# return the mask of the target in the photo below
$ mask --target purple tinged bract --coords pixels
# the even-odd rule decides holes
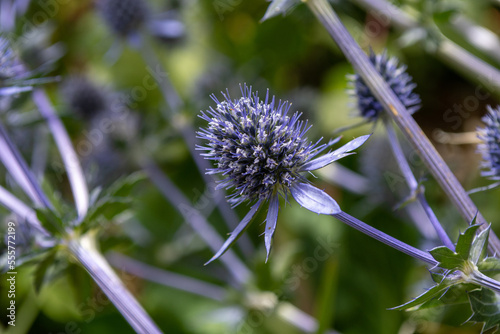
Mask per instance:
[[[279,206],[279,196],[287,198],[290,193],[301,206],[320,214],[335,214],[341,211],[335,200],[321,190],[311,185],[301,173],[319,169],[341,158],[351,154],[368,139],[369,135],[356,138],[338,149],[317,157],[320,152],[337,142],[340,138],[331,141],[327,144],[314,143],[308,140],[305,134],[310,127],[307,122],[300,119],[301,113],[290,113],[290,103],[276,100],[274,96],[270,97],[268,91],[264,100],[260,100],[257,93],[252,93],[252,88],[245,85],[241,87],[242,98],[231,100],[228,92],[223,93],[224,100],[220,101],[212,94],[216,107],[201,113],[200,117],[208,122],[208,126],[197,132],[198,137],[206,141],[206,146],[197,146],[198,150],[206,151],[202,155],[206,158],[214,161],[215,167],[208,170],[208,174],[220,174],[223,178],[217,187],[229,189],[233,191],[227,200],[234,206],[246,201],[255,203],[249,212],[221,248],[209,262],[218,258],[227,250],[246,229],[255,214],[265,201],[269,201],[269,207],[264,235],[266,248],[268,257],[271,247],[271,242],[275,231]]]
[[[481,175],[495,181],[500,181],[500,106],[493,108],[488,105],[486,114],[482,119],[486,126],[478,129],[479,134],[478,137],[483,141],[478,146],[478,150],[482,156],[481,169],[482,167]]]

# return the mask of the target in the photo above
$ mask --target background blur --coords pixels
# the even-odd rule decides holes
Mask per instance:
[[[462,323],[471,315],[468,304],[411,313],[387,310],[411,299],[432,283],[425,265],[367,237],[331,218],[313,214],[292,201],[281,209],[271,257],[266,265],[262,234],[266,210],[261,210],[246,234],[253,247],[233,247],[255,276],[244,289],[237,289],[219,261],[202,266],[213,255],[152,183],[145,179],[134,188],[132,209],[98,231],[101,251],[107,255],[119,253],[156,267],[224,287],[225,299],[217,301],[135,277],[116,267],[128,287],[164,332],[177,333],[301,333],[272,310],[276,301],[287,302],[317,319],[321,327],[349,333],[478,333],[481,327]],[[109,185],[119,177],[137,170],[140,153],[151,156],[193,203],[202,203],[205,186],[175,123],[165,121],[161,114],[164,103],[159,89],[139,90],[149,72],[137,49],[110,31],[91,1],[33,0],[26,14],[19,18],[12,36],[24,36],[30,31],[37,34],[30,45],[16,45],[32,68],[49,46],[57,45],[55,61],[45,75],[62,79],[45,85],[80,154],[91,187]],[[185,103],[179,122],[192,122],[196,128],[205,125],[196,115],[214,105],[208,95],[228,88],[233,98],[239,98],[239,82],[251,85],[263,96],[267,89],[279,98],[289,100],[314,125],[308,134],[311,141],[337,136],[334,130],[359,122],[345,76],[354,72],[327,33],[303,4],[286,15],[260,23],[269,3],[262,0],[147,1],[155,14],[164,13],[182,23],[184,30],[179,36],[155,40],[155,51]],[[370,45],[376,53],[385,49],[407,66],[422,100],[422,108],[414,116],[468,190],[489,183],[478,178],[479,157],[473,144],[454,145],[442,143],[439,130],[450,132],[475,131],[487,104],[497,105],[498,90],[486,99],[465,100],[474,95],[480,81],[427,52],[426,41],[413,43],[408,35],[397,31],[348,0],[332,4],[351,33],[368,53]],[[18,268],[18,325],[7,333],[128,333],[133,331],[81,267],[62,260],[50,281],[36,294],[33,288],[32,266]],[[332,195],[346,212],[410,244],[426,250],[438,244],[422,235],[406,209],[392,210],[408,192],[390,160],[383,132],[369,124],[343,132],[343,141],[375,131],[375,135],[356,154],[338,162],[359,174],[369,186],[348,191],[337,183],[330,169],[312,182]],[[77,144],[91,139],[96,115],[76,112],[68,101],[74,93],[75,77],[85,77],[113,100],[116,93],[132,97],[127,105],[132,114],[108,142],[105,138],[88,151]],[[500,3],[496,1],[449,1],[434,2],[442,14],[431,17],[444,34],[481,58],[500,68],[500,61],[473,47],[452,23],[455,16],[463,16],[495,33],[500,32]],[[407,152],[417,176],[426,179],[427,199],[454,239],[467,226],[409,147]],[[71,191],[51,139],[45,178],[57,194],[71,202]],[[28,161],[41,134],[34,121],[8,127]],[[473,195],[473,199],[498,234],[498,213],[499,189]],[[0,115],[8,123],[35,108],[27,94],[19,96],[14,107]],[[425,22],[432,1],[395,1],[396,5]],[[446,110],[469,103],[470,115],[460,121],[445,119]],[[216,209],[208,219],[223,237],[229,232]],[[249,208],[244,203],[235,209],[241,219]],[[8,301],[2,291],[0,305],[3,310]],[[9,219],[9,212],[1,208],[3,220]],[[422,215],[415,209],[412,217]]]

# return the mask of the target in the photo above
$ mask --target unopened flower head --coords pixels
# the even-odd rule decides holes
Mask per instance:
[[[100,0],[98,3],[98,7],[108,26],[118,35],[126,37],[138,29],[147,19],[149,14],[149,10],[145,1],[143,0]]]
[[[224,100],[220,101],[212,96],[217,105],[202,113],[200,117],[208,122],[208,127],[198,131],[198,137],[207,141],[207,146],[197,146],[198,149],[206,151],[203,155],[207,158],[215,161],[216,167],[209,170],[209,174],[221,174],[224,178],[218,186],[235,190],[229,197],[230,204],[237,205],[244,201],[256,202],[247,215],[212,260],[220,256],[243,232],[253,216],[264,201],[269,201],[269,209],[266,221],[265,238],[266,248],[269,254],[271,243],[277,220],[280,194],[285,197],[289,193],[303,206],[316,213],[331,214],[341,211],[336,202],[324,192],[310,185],[300,173],[319,169],[345,156],[364,143],[369,136],[359,137],[338,149],[315,159],[318,153],[337,142],[340,138],[331,141],[327,144],[311,143],[305,136],[308,129],[307,121],[300,120],[301,113],[289,113],[291,104],[277,100],[268,93],[263,101],[246,85],[241,88],[242,97],[236,100],[231,100],[228,92],[224,95]]]
[[[84,119],[89,120],[101,112],[105,111],[109,108],[108,103],[108,98],[105,90],[82,76],[74,76],[65,81],[62,89],[63,97],[71,110],[76,112]]]
[[[416,86],[412,81],[412,77],[407,74],[405,65],[398,66],[398,59],[394,57],[389,58],[385,51],[381,54],[376,55],[372,50],[369,57],[371,62],[405,107],[407,108],[408,112],[412,114],[420,108],[420,97],[413,91]],[[352,95],[354,95],[357,101],[357,106],[361,116],[370,121],[376,121],[383,110],[383,107],[359,75],[356,74],[349,77],[352,83],[353,88]]]
[[[479,128],[479,137],[482,141],[482,143],[478,145],[478,150],[481,154],[483,159],[481,163],[482,170],[481,175],[496,181],[500,181],[500,107],[494,108],[487,106],[487,114],[481,119],[485,124],[484,128]]]

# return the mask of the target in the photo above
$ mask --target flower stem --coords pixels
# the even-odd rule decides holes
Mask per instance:
[[[89,200],[89,195],[87,186],[83,172],[79,162],[78,157],[72,145],[70,138],[57,114],[51,104],[44,90],[40,89],[36,89],[33,93],[33,99],[43,117],[46,121],[54,139],[66,169],[73,194],[76,207],[79,219],[83,219],[88,210]]]
[[[471,282],[490,289],[498,293],[500,293],[500,282],[493,279],[483,274],[477,270],[474,270],[469,276],[468,278]]]
[[[115,252],[107,253],[106,257],[113,266],[131,274],[159,284],[205,297],[213,300],[222,301],[225,299],[226,293],[225,289],[219,286],[189,277],[157,268],[146,264]]]
[[[438,236],[443,244],[450,249],[454,251],[455,247],[453,243],[440,223],[432,209],[425,198],[423,185],[419,185],[406,159],[390,120],[383,116],[383,119],[389,142],[395,158],[402,173],[410,189],[410,193],[415,193],[417,198],[428,217]]]
[[[477,221],[483,231],[488,225],[486,221],[449,168],[440,156],[434,147],[391,89],[373,66],[366,55],[354,40],[326,0],[310,0],[306,2],[312,11],[328,31],[358,73],[384,108],[393,119],[409,141],[413,145],[432,174],[465,220],[469,223],[477,214]],[[500,241],[494,233],[489,234],[489,249],[491,253],[500,253]]]
[[[417,259],[425,262],[434,266],[439,263],[433,259],[431,255],[405,243],[380,231],[373,227],[342,211],[337,214],[333,214],[332,216],[341,221],[363,233],[393,248],[411,256]]]
[[[129,292],[105,259],[95,248],[92,242],[88,238],[75,239],[67,241],[68,250],[86,270],[97,284],[137,333],[162,333],[161,331],[130,292]]]
[[[150,179],[161,192],[175,207],[184,217],[187,223],[189,223],[193,229],[212,251],[217,252],[223,244],[223,240],[198,210],[195,209],[184,195],[159,168],[153,161],[143,162],[143,168]],[[228,250],[224,257],[220,257],[222,262],[240,285],[247,282],[251,274],[249,270],[231,250]]]

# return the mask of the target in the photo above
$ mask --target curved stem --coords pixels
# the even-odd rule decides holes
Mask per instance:
[[[432,209],[425,198],[423,185],[419,185],[410,167],[398,140],[392,125],[386,117],[383,117],[384,124],[386,129],[389,142],[395,158],[402,173],[410,189],[410,193],[416,193],[416,197],[427,215],[438,236],[443,244],[450,249],[454,251],[455,247],[453,243],[440,223]]]
[[[326,0],[310,0],[306,2],[312,11],[327,30],[350,62],[374,95],[401,130],[409,141],[417,151],[429,170],[453,203],[464,219],[469,223],[477,214],[477,221],[483,231],[488,225],[486,221],[454,175],[410,114],[371,63],[368,58],[351,36]],[[500,253],[500,241],[494,233],[489,234],[489,249],[491,253]]]
[[[86,270],[97,284],[137,333],[150,333],[154,334],[162,332],[137,301],[130,292],[129,292],[105,259],[95,248],[89,239],[83,238],[79,240],[71,240],[67,242],[68,249],[71,253]]]
[[[500,293],[500,282],[493,279],[487,276],[476,270],[474,270],[467,279],[471,282],[490,289],[498,293]]]
[[[393,248],[411,256],[417,259],[425,262],[434,266],[435,266],[439,263],[432,258],[430,254],[422,251],[399,240],[384,233],[369,225],[346,213],[341,211],[341,212],[337,214],[333,214],[332,216],[341,221],[361,232]]]
[[[87,186],[83,172],[77,155],[73,147],[68,134],[62,122],[58,117],[45,92],[41,89],[36,89],[33,93],[33,99],[41,114],[46,120],[56,144],[65,167],[73,194],[79,218],[82,219],[87,212],[89,203],[89,195]]]

